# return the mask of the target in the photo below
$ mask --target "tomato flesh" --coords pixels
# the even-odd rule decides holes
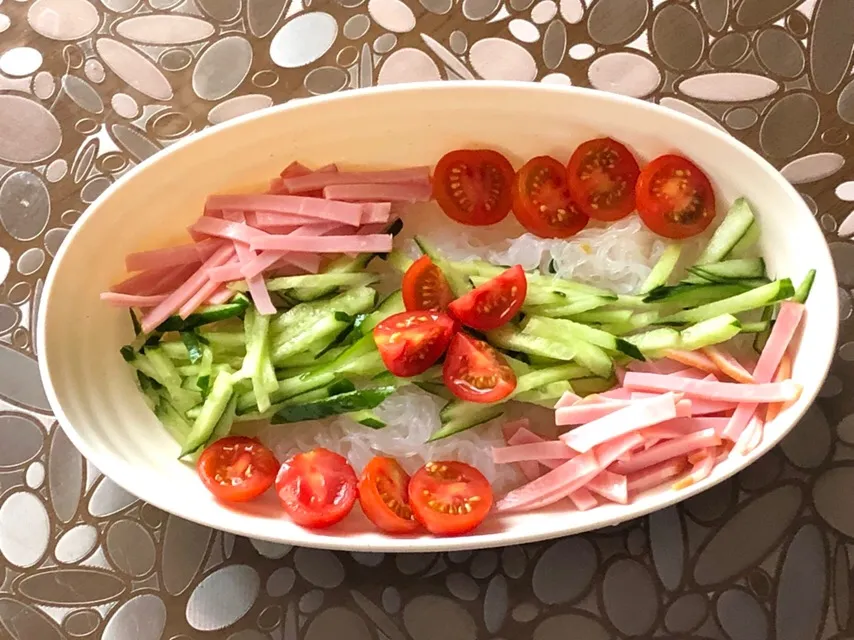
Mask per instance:
[[[495,329],[509,322],[518,312],[524,302],[527,292],[527,282],[525,273],[520,265],[516,265],[477,287],[449,305],[449,312],[463,324],[474,329],[484,331]]]
[[[295,523],[308,528],[325,528],[342,520],[352,509],[357,497],[357,476],[345,458],[325,448],[317,448],[310,451],[298,454],[283,463],[276,478],[276,491],[283,508]]]
[[[411,506],[415,516],[427,530],[434,534],[448,536],[465,534],[476,528],[487,516],[493,504],[493,492],[487,479],[475,468],[465,463],[454,461],[438,461],[427,463],[414,474],[409,484],[409,497]]]
[[[565,238],[575,235],[587,225],[589,218],[574,203],[566,177],[566,170],[563,164],[550,156],[539,156],[528,161],[517,173],[513,188],[513,207],[514,215],[527,230],[540,237],[549,238]]]
[[[217,440],[203,451],[197,462],[197,471],[205,487],[220,500],[231,502],[243,502],[251,500],[263,493],[273,484],[279,465],[272,451],[254,439],[241,436],[233,436]]]
[[[481,403],[495,402],[504,399],[516,388],[516,377],[503,355],[487,343],[460,332],[453,337],[443,366],[443,380],[447,388],[457,397],[466,401]]]
[[[573,154],[567,166],[569,186],[574,201],[583,213],[593,219],[604,221],[613,221],[623,218],[635,210],[635,189],[640,170],[637,162],[631,152],[622,144],[610,138],[601,138],[588,141],[579,146]]]
[[[444,275],[439,267],[435,265],[429,257],[424,255],[414,262],[405,273],[402,282],[402,294],[405,307],[408,311],[439,309],[443,311],[454,298],[453,294]]]
[[[454,320],[444,312],[424,310],[403,312],[391,316],[379,323],[373,330],[374,339],[385,366],[394,375],[400,377],[411,377],[422,373],[431,367],[445,353],[456,327]]]
[[[463,149],[450,152],[441,158],[435,167],[433,179],[433,194],[440,207],[452,219],[465,225],[482,226],[497,223],[509,214],[512,202],[511,193],[514,173],[511,163],[501,154],[492,150],[480,150]]]
[[[398,462],[388,457],[376,456],[368,463],[363,471],[359,481],[359,499],[362,510],[372,523],[382,530],[389,533],[411,533],[419,528],[419,523],[415,519],[409,503],[408,489],[410,478]]]
[[[665,155],[654,160],[642,170],[637,183],[637,208],[640,216],[646,226],[657,234],[672,239],[682,239],[701,234],[713,221],[716,213],[714,191],[706,175],[695,165],[685,158],[674,155]]]

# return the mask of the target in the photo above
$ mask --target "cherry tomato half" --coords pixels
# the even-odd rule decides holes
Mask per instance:
[[[255,498],[266,491],[274,482],[279,465],[272,451],[254,439],[241,436],[233,436],[217,440],[203,451],[197,462],[197,471],[206,488],[220,500],[232,502],[245,502]]]
[[[444,275],[439,267],[435,265],[429,257],[425,255],[414,262],[405,273],[402,282],[402,294],[405,307],[408,311],[437,309],[443,311],[454,298],[453,294]]]
[[[645,225],[658,235],[673,239],[687,238],[703,232],[715,218],[715,196],[708,178],[697,166],[685,158],[674,155],[664,155],[654,160],[642,170],[637,183],[637,209]]]
[[[452,219],[465,225],[480,226],[494,224],[506,217],[511,207],[511,191],[514,173],[512,166],[506,158],[498,152],[490,150],[472,150],[464,149],[452,151],[441,158],[435,168],[433,178],[433,195],[444,212]]]
[[[515,216],[526,229],[537,236],[545,238],[566,238],[574,235],[584,228],[589,220],[588,216],[581,212],[573,201],[567,181],[565,166],[550,156],[540,156],[529,160],[517,173],[513,188],[513,211]]]
[[[521,308],[527,294],[527,282],[525,273],[520,265],[516,265],[477,287],[460,298],[453,301],[449,306],[450,313],[464,325],[482,331],[495,329],[509,322]]]
[[[487,479],[475,468],[465,463],[454,461],[428,462],[414,474],[409,483],[409,494],[410,504],[416,517],[430,533],[448,536],[465,534],[477,527],[487,516],[493,504],[493,492]]]
[[[443,380],[446,387],[457,397],[466,401],[481,403],[496,402],[508,396],[516,388],[516,377],[503,355],[487,343],[460,332],[453,337],[443,366]]]
[[[325,448],[317,448],[310,451],[298,454],[283,463],[276,478],[276,491],[283,508],[296,524],[309,528],[324,528],[339,522],[351,511],[357,496],[357,476],[345,458]]]
[[[631,152],[622,144],[610,138],[601,138],[588,141],[579,146],[573,154],[567,167],[569,185],[574,201],[582,212],[591,218],[602,221],[615,221],[628,215],[635,210],[635,189],[640,170],[637,162]]]
[[[378,324],[373,331],[374,339],[385,366],[394,375],[400,377],[410,377],[422,373],[432,366],[446,351],[456,327],[454,320],[446,314],[438,311],[423,310],[403,312],[390,316]]]
[[[388,457],[377,456],[370,461],[363,471],[359,483],[359,501],[365,515],[381,530],[391,533],[409,533],[419,529],[419,524],[415,519],[409,504],[408,487],[410,478],[398,462]]]

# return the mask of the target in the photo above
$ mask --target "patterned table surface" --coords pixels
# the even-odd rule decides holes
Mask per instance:
[[[0,637],[21,640],[83,639],[374,640],[604,639],[653,636],[674,639],[805,640],[854,638],[851,619],[851,544],[854,539],[854,328],[850,288],[854,286],[853,204],[854,86],[850,74],[854,37],[854,3],[842,0],[439,0],[0,0],[0,573]],[[33,321],[51,256],[87,205],[129,167],[191,132],[250,111],[294,98],[377,84],[438,79],[515,79],[594,87],[652,100],[715,125],[758,149],[797,185],[827,235],[838,270],[843,327],[838,354],[820,399],[784,444],[731,481],[688,502],[612,530],[542,544],[472,553],[391,556],[314,551],[246,540],[195,526],[135,500],[83,460],[51,417],[37,372]]]

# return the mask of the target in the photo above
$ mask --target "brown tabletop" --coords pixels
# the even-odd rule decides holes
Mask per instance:
[[[854,36],[854,5],[848,0],[559,0],[77,0],[0,1],[0,638],[140,640],[207,638],[235,640],[433,640],[668,638],[674,639],[807,640],[852,638],[849,551],[854,532],[854,331],[850,290],[854,285],[854,183],[851,173],[854,86],[850,74]],[[797,185],[827,235],[838,270],[842,319],[838,356],[818,401],[783,444],[737,477],[684,504],[608,531],[522,547],[441,555],[374,555],[305,550],[235,538],[181,520],[135,500],[83,460],[51,417],[37,374],[32,325],[50,260],[81,212],[123,172],[181,137],[238,115],[296,98],[379,84],[437,79],[512,79],[589,86],[651,100],[711,123],[755,147]]]

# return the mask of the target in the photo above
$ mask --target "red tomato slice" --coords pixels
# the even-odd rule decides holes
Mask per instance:
[[[525,273],[520,265],[516,265],[474,289],[460,298],[453,301],[449,306],[450,313],[464,325],[482,331],[495,329],[509,322],[516,314],[524,302],[527,292],[527,282]]]
[[[325,448],[317,448],[308,452],[298,454],[283,463],[276,478],[276,490],[283,508],[295,523],[308,528],[325,528],[342,520],[351,511],[357,496],[357,476],[345,458]]]
[[[359,483],[359,501],[365,515],[380,529],[389,533],[409,533],[419,529],[419,524],[415,519],[409,504],[408,487],[410,478],[398,462],[391,458],[379,456],[373,458],[363,470]]]
[[[685,158],[674,155],[664,155],[654,160],[643,169],[637,183],[637,209],[645,225],[658,235],[673,239],[687,238],[702,233],[711,223],[716,215],[714,191],[706,175],[695,165]]]
[[[422,373],[432,366],[445,352],[456,328],[455,323],[451,317],[442,312],[425,310],[404,312],[393,315],[380,322],[373,330],[374,339],[386,368],[394,375],[400,377],[410,377]]]
[[[582,212],[591,218],[603,221],[615,221],[628,215],[635,210],[635,188],[640,171],[638,164],[631,152],[622,144],[610,138],[601,138],[588,141],[579,146],[573,154],[567,166],[569,186],[574,201]]]
[[[418,470],[410,480],[409,489],[410,504],[416,517],[430,533],[448,536],[465,534],[476,528],[487,516],[493,504],[493,492],[487,479],[475,468],[465,463],[454,461],[438,461],[428,463]]]
[[[405,273],[402,283],[402,292],[405,308],[410,311],[435,309],[444,310],[454,298],[447,281],[440,268],[436,266],[428,256],[424,255],[414,262]]]
[[[489,344],[460,332],[453,337],[443,366],[443,379],[446,386],[455,396],[466,401],[481,403],[496,402],[508,396],[516,388],[516,376],[503,356]]]
[[[565,238],[575,235],[587,225],[589,218],[579,210],[573,201],[567,181],[565,167],[553,157],[541,156],[530,160],[517,172],[513,190],[513,210],[516,217],[527,230],[540,237],[549,238]]]
[[[435,168],[433,178],[433,195],[444,212],[452,219],[465,225],[480,226],[494,224],[506,217],[511,207],[511,191],[514,173],[512,166],[506,158],[498,152],[490,150],[470,150],[464,149],[452,151],[441,158]]]
[[[242,502],[252,500],[267,490],[274,482],[279,465],[272,451],[254,439],[241,436],[233,436],[217,440],[203,451],[197,462],[197,471],[206,488],[220,500],[232,502]]]

